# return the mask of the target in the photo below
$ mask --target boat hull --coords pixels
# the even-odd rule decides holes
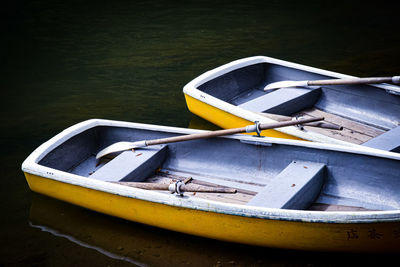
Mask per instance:
[[[392,90],[400,90],[398,86],[385,84],[375,85],[341,86],[325,86],[317,88],[285,88],[267,92],[263,91],[264,86],[270,83],[282,80],[309,80],[347,78],[355,77],[267,57],[257,56],[237,60],[208,71],[194,79],[184,86],[183,90],[188,108],[193,113],[223,128],[240,127],[244,125],[258,121],[262,123],[276,122],[276,115],[289,117],[306,116],[324,116],[327,122],[342,126],[344,130],[340,132],[323,129],[317,129],[308,127],[300,128],[293,126],[262,132],[261,135],[275,137],[344,145],[349,146],[363,145],[384,150],[398,152],[400,145],[398,137],[399,127],[400,97]],[[384,140],[393,140],[390,144]],[[389,134],[383,135],[384,131]]]
[[[398,220],[383,222],[376,222],[370,221],[363,223],[350,221],[346,222],[333,222],[292,221],[279,218],[269,219],[228,214],[217,212],[194,209],[159,203],[121,195],[59,181],[24,172],[27,181],[32,191],[80,206],[91,210],[132,221],[166,229],[183,233],[225,241],[268,247],[288,249],[324,251],[371,252],[400,252],[400,224]]]

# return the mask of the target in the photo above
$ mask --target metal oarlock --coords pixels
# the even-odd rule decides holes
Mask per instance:
[[[182,181],[178,180],[178,181],[174,183],[169,185],[168,189],[172,194],[175,193],[181,196],[183,196],[183,192],[180,189],[181,185],[185,185],[184,184]]]
[[[250,125],[246,127],[246,132],[249,133],[256,132],[259,137],[261,132],[260,126],[260,122],[259,121],[255,121],[255,124],[254,125]]]
[[[259,121],[255,121],[256,131],[258,137],[262,136],[259,134],[261,134],[260,123]]]
[[[295,121],[303,118],[303,116],[301,116],[297,115],[297,116],[292,118],[293,121]],[[294,125],[300,129],[300,130],[304,130],[304,127],[300,124],[298,124]]]

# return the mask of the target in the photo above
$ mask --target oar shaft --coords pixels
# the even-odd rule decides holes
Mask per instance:
[[[198,139],[202,139],[215,137],[217,136],[228,135],[245,132],[245,127],[241,127],[243,128],[238,128],[219,130],[215,131],[196,134],[194,134],[179,136],[149,140],[145,141],[147,146],[154,145],[172,143],[177,142],[194,140]]]
[[[255,132],[256,127],[248,126],[247,127],[228,129],[207,132],[203,133],[187,135],[179,136],[149,140],[145,141],[146,146],[162,144],[185,141],[193,140],[202,139],[234,134],[248,132]],[[274,128],[283,127],[318,121],[325,119],[322,116],[317,118],[312,118],[302,119],[291,121],[285,121],[281,122],[260,124],[259,126],[260,130],[272,129]]]
[[[318,122],[304,123],[303,122],[302,126],[307,126],[320,128],[325,129],[338,130],[342,130],[343,128],[342,126],[330,123],[325,122],[321,122],[317,121]],[[289,116],[287,116],[274,114],[261,112],[262,113],[257,113],[259,114],[266,117],[276,121],[290,121],[295,119],[297,119]]]
[[[283,121],[274,123],[270,123],[260,124],[260,129],[263,130],[276,128],[289,126],[301,124],[305,123],[309,123],[313,122],[320,121],[324,120],[324,117],[316,117],[314,118],[301,118],[297,120],[287,121]]]
[[[252,125],[240,128],[226,129],[225,130],[211,131],[195,134],[184,135],[165,138],[149,140],[145,140],[133,142],[118,142],[111,145],[105,148],[96,154],[96,159],[98,159],[109,154],[137,148],[144,147],[152,145],[165,144],[176,142],[186,141],[200,139],[216,137],[220,136],[246,132],[248,133],[255,132],[259,133],[262,130],[288,126],[295,125],[323,120],[323,116],[318,118],[312,118],[302,119],[291,121],[286,121],[273,123]]]
[[[343,128],[342,126],[330,123],[319,122],[315,122],[313,123],[301,124],[304,126],[315,127],[325,129],[336,130],[340,131],[344,129]]]
[[[193,184],[181,184],[179,187],[179,191],[184,192],[194,192],[217,193],[235,193],[238,191],[237,190],[233,188],[219,187],[215,187],[205,186]],[[113,182],[115,183],[123,185],[142,189],[151,190],[170,190],[170,188],[171,184],[154,183],[136,182]]]
[[[336,79],[322,80],[314,80],[308,81],[308,85],[310,86],[327,85],[338,85],[359,84],[369,84],[386,83],[391,82],[395,83],[399,83],[399,80],[400,76],[395,76],[393,77],[380,77],[360,78]]]

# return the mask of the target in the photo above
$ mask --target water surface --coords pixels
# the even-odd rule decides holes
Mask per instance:
[[[31,193],[20,170],[20,164],[36,147],[68,126],[89,118],[101,118],[186,127],[213,128],[210,124],[194,116],[187,110],[181,88],[189,81],[205,71],[236,59],[257,55],[264,55],[357,76],[376,76],[399,75],[400,66],[398,23],[398,9],[377,3],[367,4],[363,1],[187,1],[51,1],[47,0],[25,1],[10,1],[1,4],[2,32],[0,85],[3,94],[1,100],[1,156],[2,168],[0,240],[0,266],[127,266],[131,265],[150,266],[179,265],[196,266],[335,265],[351,264],[359,259],[364,265],[387,257],[366,255],[313,253],[284,251],[230,244],[170,232],[109,217]]]

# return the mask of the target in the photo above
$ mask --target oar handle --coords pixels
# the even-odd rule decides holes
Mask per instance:
[[[304,126],[316,127],[324,129],[338,130],[342,130],[343,128],[342,126],[330,123],[322,122],[314,122],[310,123],[302,124]],[[286,121],[293,120],[293,117],[281,115],[274,114],[268,113],[260,112],[256,114],[258,114],[266,117],[276,121]]]
[[[239,128],[225,129],[223,130],[211,131],[203,133],[187,135],[149,140],[145,141],[146,146],[162,144],[185,141],[201,139],[209,138],[240,133],[248,132],[256,132],[257,129],[255,125],[250,125],[250,126]],[[316,118],[307,118],[291,121],[285,121],[281,122],[260,124],[259,126],[259,130],[263,130],[276,128],[289,126],[318,121],[325,119],[322,117],[318,117]]]
[[[311,80],[307,82],[308,87],[309,86],[330,85],[338,85],[359,84],[367,84],[388,83],[400,83],[400,76],[394,76],[392,77],[381,77],[359,78],[338,79],[320,80]]]

